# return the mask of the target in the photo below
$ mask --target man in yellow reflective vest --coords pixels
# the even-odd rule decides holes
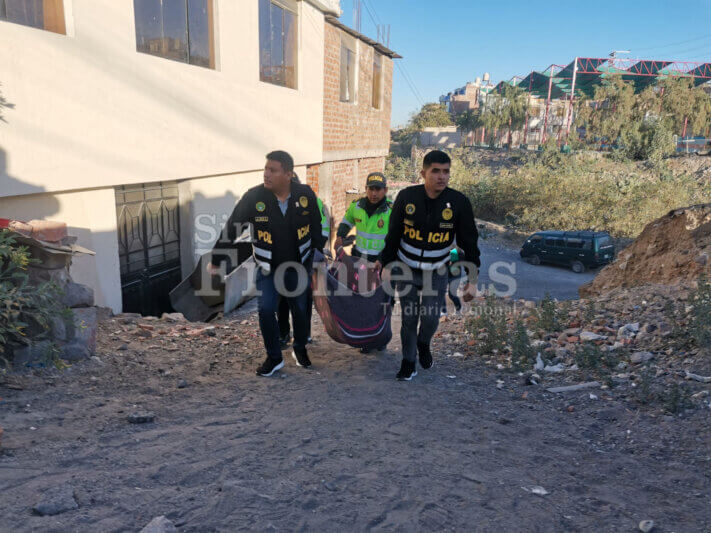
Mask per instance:
[[[385,176],[379,172],[373,172],[368,175],[366,182],[366,196],[351,203],[347,210],[343,219],[338,227],[335,245],[336,250],[343,246],[343,240],[355,226],[356,238],[351,252],[351,256],[363,258],[370,262],[374,262],[379,259],[385,244],[385,237],[387,233],[392,204],[386,197],[387,193],[387,184]]]
[[[387,200],[387,182],[383,173],[373,172],[368,175],[366,182],[366,196],[352,202],[338,228],[335,248],[337,252],[343,245],[343,240],[355,226],[356,238],[350,255],[374,263],[379,260],[385,244],[385,239],[388,229],[392,203]],[[385,351],[386,345],[379,347],[377,351]],[[367,353],[371,350],[361,348],[361,353]]]

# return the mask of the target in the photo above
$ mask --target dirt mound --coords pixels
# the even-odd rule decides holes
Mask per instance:
[[[675,210],[647,225],[637,239],[620,253],[617,259],[601,271],[593,281],[580,287],[579,292],[582,298],[603,294],[617,287],[633,287],[653,283],[669,285],[697,279],[702,275],[711,276],[711,203],[707,203]]]

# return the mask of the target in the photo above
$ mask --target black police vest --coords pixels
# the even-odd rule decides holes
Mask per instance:
[[[446,188],[436,200],[430,202],[430,211],[427,210],[427,199],[424,185],[410,187],[402,191],[404,204],[402,236],[397,253],[398,259],[412,268],[423,270],[435,270],[449,261],[449,254],[455,243],[455,226],[460,217],[458,211],[461,207],[462,203],[458,197],[459,192]]]
[[[314,196],[306,187],[299,185],[292,185],[287,211],[285,215],[282,214],[275,196],[262,186],[256,192],[254,200],[253,233],[253,242],[254,256],[256,263],[266,271],[271,271],[272,267],[287,261],[297,261],[305,264],[311,255],[312,244],[310,222],[311,210],[319,210]]]

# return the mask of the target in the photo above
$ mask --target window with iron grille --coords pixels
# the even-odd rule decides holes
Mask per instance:
[[[49,31],[61,34],[66,34],[63,0],[0,0],[0,20],[19,24]]]
[[[260,57],[260,81],[295,89],[297,88],[297,58],[298,48],[297,43],[298,25],[297,6],[293,0],[259,0],[259,35]]]
[[[213,0],[134,0],[134,9],[137,51],[207,68],[215,68],[214,31],[214,19]]]

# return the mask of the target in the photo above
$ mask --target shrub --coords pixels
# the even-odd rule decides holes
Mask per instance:
[[[507,310],[498,304],[496,297],[492,293],[486,297],[485,302],[481,309],[479,314],[472,319],[471,324],[471,328],[474,335],[478,337],[479,333],[483,330],[485,337],[481,343],[479,350],[480,354],[489,354],[495,351],[499,352],[506,346],[508,338],[507,321]]]
[[[534,349],[531,345],[527,330],[522,320],[518,317],[514,323],[511,338],[509,343],[511,348],[511,363],[513,368],[517,370],[529,369],[535,363],[536,357],[536,353]]]
[[[559,327],[558,314],[556,310],[556,306],[555,302],[547,291],[536,312],[538,328],[548,331],[556,331]]]
[[[0,359],[5,365],[9,364],[6,349],[9,344],[27,344],[31,341],[47,337],[53,319],[66,313],[59,299],[61,292],[55,283],[46,282],[37,286],[29,284],[28,266],[34,262],[30,257],[27,247],[19,246],[10,231],[2,229],[0,233]]]

